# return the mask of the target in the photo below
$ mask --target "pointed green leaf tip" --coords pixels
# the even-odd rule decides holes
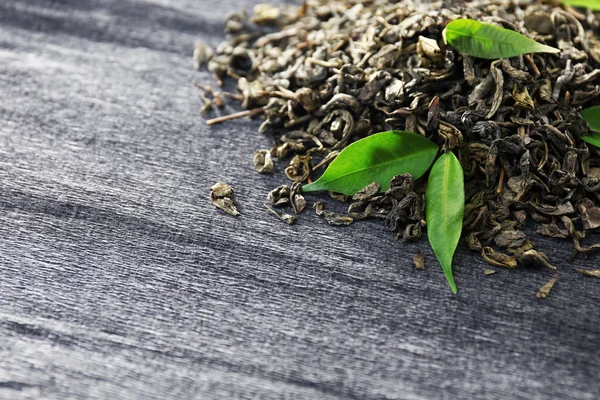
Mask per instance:
[[[575,7],[586,8],[594,10],[600,10],[600,0],[562,0],[562,3],[571,6]]]
[[[430,243],[441,265],[453,293],[457,294],[457,288],[452,273],[452,259],[461,235],[465,201],[464,188],[464,178],[462,166],[453,153],[448,153],[440,156],[431,169],[426,190],[426,212],[427,234]]]
[[[495,59],[513,57],[524,54],[538,52],[555,53],[559,53],[560,50],[537,42],[517,32],[490,24],[468,19],[458,19],[449,23],[443,31],[443,36],[445,41],[457,50],[474,57],[489,59]]]
[[[410,173],[415,180],[422,176],[429,168],[434,160],[438,150],[437,146],[425,137],[414,133],[403,131],[389,131],[372,135],[355,142],[344,149],[329,166],[320,178],[316,181],[302,187],[303,192],[312,192],[322,190],[327,190],[348,195],[353,195],[361,189],[373,182],[379,183],[382,191],[389,189],[390,181],[392,177],[398,174]]]
[[[591,129],[593,132],[580,136],[582,140],[595,146],[600,148],[600,106],[596,106],[583,110],[580,114],[585,121],[589,124]]]

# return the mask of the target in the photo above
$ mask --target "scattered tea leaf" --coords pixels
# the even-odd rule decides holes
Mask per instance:
[[[600,0],[562,0],[562,3],[571,6],[575,7],[586,8],[598,11],[600,11]]]
[[[474,57],[489,59],[495,59],[513,57],[524,54],[538,52],[555,53],[559,53],[560,50],[537,42],[517,32],[490,24],[468,19],[456,19],[448,24],[442,33],[445,41],[457,50]]]
[[[556,271],[556,267],[550,263],[548,256],[545,253],[532,249],[525,250],[519,247],[514,254],[518,262],[523,265],[533,265],[542,266],[551,270]]]
[[[253,159],[255,170],[260,173],[267,173],[273,171],[273,163],[271,155],[270,150],[257,150],[255,154]]]
[[[484,270],[483,268],[483,273],[486,275],[492,275],[496,273],[496,271],[492,269],[485,268]]]
[[[301,185],[298,183],[293,183],[290,189],[290,202],[295,214],[300,214],[306,206],[306,202],[305,198],[301,195]]]
[[[483,247],[481,253],[482,257],[488,264],[508,269],[512,269],[516,268],[517,264],[516,258],[500,252],[497,252],[490,247]]]
[[[240,214],[234,204],[234,193],[232,188],[228,184],[222,183],[215,183],[210,189],[210,200],[215,206],[228,213],[235,216],[241,215]]]
[[[452,274],[452,259],[461,235],[465,201],[464,176],[461,164],[453,153],[448,153],[440,156],[431,169],[426,190],[426,217],[428,237],[432,247],[441,265],[445,275],[453,292],[458,292]]]
[[[559,274],[557,273],[551,280],[540,288],[536,296],[540,299],[546,299],[548,295],[551,290],[554,286],[558,278]]]
[[[600,279],[600,269],[593,270],[589,270],[577,269],[575,270],[584,276],[596,278]]]
[[[266,204],[265,203],[265,207],[278,218],[284,222],[285,222],[290,225],[294,224],[296,222],[296,218],[292,215],[282,212],[281,214]]]
[[[374,182],[366,186],[357,192],[352,198],[353,201],[361,201],[370,199],[378,193],[379,193],[381,187],[380,186],[377,182]]]
[[[322,190],[328,190],[349,195],[353,195],[370,183],[377,182],[383,191],[388,190],[390,180],[393,176],[403,173],[410,173],[416,180],[428,170],[436,155],[438,150],[437,146],[426,138],[414,133],[403,131],[389,131],[372,135],[353,143],[344,149],[335,159],[320,178],[316,181],[303,187],[303,192],[310,192]]]
[[[315,202],[313,207],[318,215],[324,218],[329,225],[334,226],[347,226],[353,223],[353,218],[339,213],[324,210],[324,203],[320,202]]]
[[[420,250],[418,250],[416,255],[413,257],[413,261],[415,265],[415,267],[419,270],[425,270],[424,260],[424,256],[422,251]]]

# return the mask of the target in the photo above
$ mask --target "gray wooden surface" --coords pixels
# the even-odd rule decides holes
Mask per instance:
[[[276,220],[262,207],[267,190],[286,181],[279,163],[273,176],[258,175],[251,168],[254,149],[270,147],[269,138],[255,133],[260,122],[241,120],[209,128],[198,114],[200,103],[192,81],[211,82],[209,74],[192,71],[191,50],[198,37],[215,45],[223,38],[222,24],[227,12],[251,7],[257,0],[151,0],[4,0],[0,2],[0,350],[0,399],[425,399],[597,399],[600,391],[600,281],[576,275],[572,266],[597,266],[597,257],[568,264],[570,244],[532,238],[553,257],[561,272],[559,282],[546,301],[535,299],[536,290],[553,276],[544,270],[523,268],[484,277],[482,261],[461,246],[456,257],[455,275],[460,293],[452,295],[427,243],[405,244],[394,241],[381,222],[362,222],[346,228],[330,228],[309,209],[292,228]],[[242,216],[235,218],[217,211],[208,201],[208,187],[221,180],[234,186]],[[416,271],[411,259],[419,248],[426,253],[426,271]]]

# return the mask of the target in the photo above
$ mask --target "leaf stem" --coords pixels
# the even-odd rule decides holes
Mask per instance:
[[[242,112],[235,113],[228,115],[212,119],[206,121],[207,125],[212,125],[220,123],[239,118],[248,117],[258,115],[265,111],[265,107],[261,107],[255,109],[242,111]]]

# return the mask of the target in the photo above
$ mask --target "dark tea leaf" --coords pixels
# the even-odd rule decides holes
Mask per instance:
[[[463,170],[461,164],[453,153],[448,153],[441,156],[433,166],[429,176],[426,192],[426,217],[428,238],[453,292],[458,292],[452,274],[452,259],[461,235],[465,201],[464,180]]]
[[[444,30],[443,36],[446,42],[459,51],[474,57],[489,59],[493,59],[513,57],[524,54],[538,52],[559,53],[560,50],[537,42],[517,32],[489,24],[469,19],[458,19],[449,23]]]
[[[310,192],[324,190],[342,193],[348,195],[353,195],[370,183],[377,182],[383,191],[389,189],[391,178],[398,174],[410,173],[414,179],[418,179],[428,170],[436,155],[438,150],[437,146],[425,137],[414,133],[403,131],[389,131],[372,135],[353,143],[344,149],[330,165],[322,176],[316,181],[303,187],[303,192]]]

